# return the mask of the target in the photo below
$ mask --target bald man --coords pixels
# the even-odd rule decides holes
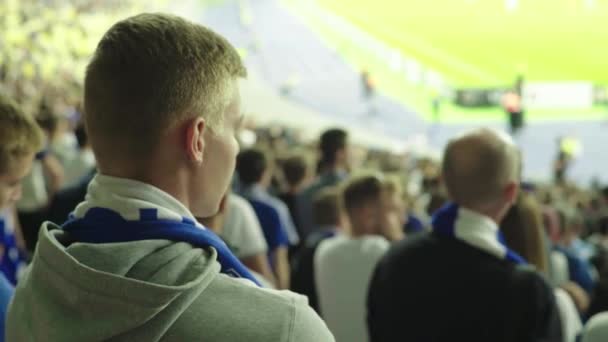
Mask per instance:
[[[488,129],[479,129],[467,133],[449,142],[444,154],[442,176],[452,202],[438,211],[433,217],[433,229],[431,233],[413,237],[395,245],[379,263],[372,280],[368,296],[368,326],[371,341],[561,341],[560,322],[552,291],[544,279],[526,264],[525,260],[503,244],[499,231],[499,224],[517,197],[521,167],[519,151],[507,135]]]

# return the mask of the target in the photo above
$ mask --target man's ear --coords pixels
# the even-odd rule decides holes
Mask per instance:
[[[186,151],[188,159],[196,163],[201,164],[203,160],[205,144],[204,135],[206,127],[205,121],[202,117],[198,117],[191,120],[187,123],[185,139],[185,143]]]

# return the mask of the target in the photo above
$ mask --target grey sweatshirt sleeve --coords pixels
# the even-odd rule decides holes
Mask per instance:
[[[323,320],[318,315],[307,303],[306,301],[297,301],[295,308],[295,313],[289,341],[292,342],[308,342],[312,341],[319,342],[335,342],[335,339]]]

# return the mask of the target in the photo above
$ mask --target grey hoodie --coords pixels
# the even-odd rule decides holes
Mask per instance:
[[[9,310],[7,322],[7,341],[98,341],[102,340],[121,341],[302,341],[321,342],[334,340],[326,325],[307,304],[307,298],[285,291],[279,291],[257,288],[248,281],[231,278],[221,273],[215,249],[203,250],[186,243],[157,240],[102,244],[66,243],[67,234],[47,223],[41,228],[38,247],[32,263],[18,286]]]

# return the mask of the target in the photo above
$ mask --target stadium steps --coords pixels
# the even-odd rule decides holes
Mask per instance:
[[[431,128],[411,110],[388,98],[379,95],[376,104],[378,115],[368,116],[368,106],[361,98],[361,87],[358,71],[349,66],[332,48],[324,45],[323,41],[298,18],[288,11],[276,0],[252,0],[248,2],[254,23],[248,28],[241,24],[239,1],[226,0],[223,4],[209,8],[203,15],[202,21],[224,35],[238,47],[247,47],[257,42],[257,50],[248,52],[245,60],[249,69],[258,76],[258,81],[264,84],[266,95],[263,101],[276,101],[283,104],[277,107],[262,103],[252,106],[260,110],[267,110],[278,117],[293,115],[307,118],[297,124],[308,125],[307,121],[317,121],[319,126],[331,124],[343,125],[358,132],[364,136],[383,138],[389,137],[397,141],[404,141],[413,136],[431,132],[430,139],[434,147],[442,148],[450,137],[480,124],[460,124],[442,125],[438,128]],[[601,171],[608,169],[608,158],[603,157],[608,143],[607,124],[600,122],[537,122],[531,123],[518,140],[524,151],[525,165],[524,171],[527,176],[537,179],[550,179],[552,161],[555,156],[557,137],[566,134],[576,135],[584,147],[583,156],[572,166],[571,175],[577,180],[587,182],[595,176],[608,182],[608,175]],[[296,73],[298,82],[289,96],[281,98],[277,95],[282,84]],[[490,123],[491,127],[504,129],[505,125],[501,123]],[[322,113],[318,117],[310,113]]]
[[[246,59],[248,68],[258,70],[263,79],[278,90],[291,80],[296,80],[288,98],[295,102],[326,114],[329,118],[361,121],[367,128],[371,127],[378,134],[388,134],[395,138],[404,140],[407,136],[425,130],[426,124],[413,111],[384,96],[378,96],[373,103],[377,114],[369,116],[370,106],[361,96],[362,92],[359,72],[346,63],[333,49],[329,47],[297,17],[285,9],[277,0],[258,0],[247,2],[254,22],[248,30],[240,22],[240,10],[238,1],[227,0],[223,5],[211,8],[205,14],[204,22],[225,35],[238,46],[249,46],[253,42],[257,42],[257,49],[248,53]],[[407,122],[407,125],[385,125],[386,122]]]

